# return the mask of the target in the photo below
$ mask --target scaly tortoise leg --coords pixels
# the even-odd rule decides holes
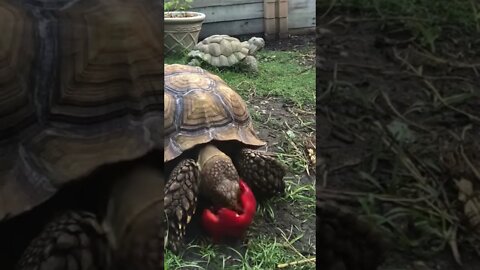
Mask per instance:
[[[172,252],[177,253],[182,245],[186,230],[186,226],[190,221],[195,212],[199,190],[200,178],[199,169],[196,163],[193,159],[187,159],[180,162],[173,170],[165,186],[165,197],[164,201],[167,226],[167,246]]]
[[[285,167],[281,164],[270,154],[260,151],[244,148],[239,151],[235,159],[235,164],[240,176],[252,189],[254,193],[268,197],[284,193],[285,187],[284,177],[286,173]]]
[[[82,211],[75,212],[69,211],[49,223],[39,236],[35,238],[27,248],[20,259],[16,267],[17,270],[41,270],[45,269],[54,270],[97,270],[108,269],[110,262],[110,252],[106,235],[94,214]]]
[[[246,57],[245,57],[243,61],[244,61],[244,65],[245,65],[247,70],[250,72],[254,73],[258,73],[259,71],[258,67],[258,63],[255,57],[250,55]]]
[[[318,254],[317,261],[325,270],[347,269],[358,270],[374,270],[382,264],[385,258],[385,251],[387,247],[387,243],[378,229],[368,222],[360,218],[353,212],[330,201],[320,201],[317,197],[316,214],[316,223],[317,233],[316,237]]]

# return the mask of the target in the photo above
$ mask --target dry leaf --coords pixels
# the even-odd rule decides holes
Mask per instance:
[[[480,194],[475,192],[472,182],[468,180],[462,178],[461,180],[455,182],[459,190],[459,200],[464,203],[464,212],[470,224],[475,230],[476,232],[480,234]]]

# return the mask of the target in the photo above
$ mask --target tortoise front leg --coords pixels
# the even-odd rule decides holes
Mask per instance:
[[[110,252],[106,235],[94,214],[82,211],[75,212],[71,210],[50,222],[39,236],[35,238],[27,248],[20,259],[16,267],[19,270],[40,270],[44,269],[55,270],[96,270],[109,269],[110,261]]]
[[[254,73],[258,73],[259,69],[258,68],[258,63],[255,57],[250,55],[246,57],[245,57],[243,61],[244,64],[249,72]]]
[[[187,225],[190,221],[195,212],[199,189],[200,180],[199,169],[196,163],[193,159],[187,159],[180,162],[173,170],[165,186],[165,210],[167,225],[167,246],[173,253],[178,253],[180,247],[183,243],[183,239],[185,235]]]
[[[284,193],[285,187],[284,177],[286,173],[285,167],[281,164],[270,154],[260,151],[244,148],[239,151],[235,159],[235,164],[240,176],[252,189],[254,193],[268,197]]]

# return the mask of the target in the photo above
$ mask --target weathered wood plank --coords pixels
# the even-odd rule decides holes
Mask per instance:
[[[195,0],[193,6],[193,10],[206,14],[206,19],[204,23],[202,32],[200,34],[200,38],[204,38],[210,35],[217,34],[239,35],[248,34],[256,34],[264,32],[264,24],[263,20],[264,14],[263,0]],[[288,21],[288,25],[289,31],[293,33],[300,32],[309,32],[309,29],[315,28],[316,23],[315,14],[315,8],[316,2],[312,0],[289,0]]]
[[[258,34],[264,32],[264,28],[263,19],[253,19],[251,20],[240,20],[227,22],[223,22],[207,23],[202,26],[202,30],[200,34],[200,40],[211,35],[220,34],[224,34],[233,36],[237,35],[252,34]]]
[[[306,14],[302,16],[292,16],[288,18],[288,28],[291,29],[296,28],[315,27],[316,23],[316,18],[307,16],[309,14]]]
[[[314,27],[310,27],[306,28],[293,28],[289,29],[289,34],[292,35],[304,35],[315,34],[316,30],[316,28]]]
[[[315,27],[316,23],[316,13],[315,15],[316,10],[315,1],[307,0],[289,0],[288,25],[289,29],[294,28],[298,28]]]
[[[264,17],[263,10],[263,3],[252,3],[248,4],[238,5],[220,6],[216,6],[199,8],[191,9],[198,12],[206,13],[205,23],[209,23],[227,21],[245,20],[252,19],[260,19]]]
[[[263,5],[263,0],[195,0],[192,5],[192,8],[212,7],[215,6],[226,6],[243,4],[260,3]]]

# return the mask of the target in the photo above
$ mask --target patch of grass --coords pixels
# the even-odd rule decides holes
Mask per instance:
[[[310,163],[308,159],[306,150],[304,146],[305,142],[304,143],[305,138],[301,138],[302,135],[304,136],[305,134],[301,134],[300,132],[290,128],[282,131],[282,135],[284,138],[281,145],[278,146],[279,150],[278,157],[284,164],[288,164],[290,171],[296,174],[300,174],[306,171],[308,172]]]
[[[280,263],[286,263],[296,261],[302,258],[301,254],[296,254],[296,252],[292,251],[292,244],[295,239],[286,239],[281,242],[277,242],[277,240],[266,236],[260,236],[253,240],[256,243],[249,248],[244,256],[244,263],[240,269],[253,269],[257,270],[266,269],[276,269]],[[312,263],[301,266],[298,266],[294,269],[315,269],[314,263]],[[260,264],[256,262],[261,262]]]
[[[288,184],[286,188],[286,197],[282,198],[281,199],[291,203],[304,206],[302,210],[303,210],[306,215],[315,215],[315,210],[314,212],[316,200],[315,193],[315,181],[310,184],[300,184],[299,182],[295,183],[292,181],[286,180]]]
[[[354,8],[365,11],[369,10],[375,12],[378,16],[385,17],[398,17],[396,16],[415,18],[420,22],[427,22],[438,25],[455,24],[471,30],[480,30],[478,27],[480,16],[479,10],[480,4],[474,0],[417,0],[413,1],[409,0],[340,0],[334,1],[336,5],[341,6]]]
[[[281,240],[271,236],[263,235],[259,235],[251,238],[245,247],[246,251],[242,253],[232,247],[224,246],[208,246],[197,245],[191,248],[201,258],[197,261],[185,261],[179,256],[175,255],[166,250],[166,269],[218,269],[247,270],[277,269],[278,264],[286,264],[307,259],[293,247],[293,243],[299,238],[287,237],[287,232],[282,232],[285,238]],[[315,261],[309,261],[298,265],[294,268],[285,267],[284,269],[305,269],[303,270],[315,269]]]
[[[187,55],[186,53],[184,54],[170,54],[166,56],[165,55],[164,62],[166,64],[187,64]]]
[[[174,255],[168,255],[167,265],[171,265],[165,269],[221,269],[244,270],[276,269],[280,261],[281,262],[289,263],[291,262],[300,261],[303,256],[291,254],[288,252],[290,243],[288,241],[277,243],[276,239],[264,236],[261,236],[250,241],[255,241],[255,244],[250,246],[246,253],[242,255],[235,250],[228,247],[233,253],[237,252],[237,259],[230,256],[216,258],[218,261],[211,261],[203,267],[196,263],[190,263],[184,262],[181,258]],[[286,269],[302,269],[306,270],[311,269],[315,269],[314,262],[309,262],[311,263],[298,266],[294,268],[283,268]],[[213,252],[222,253],[218,248],[216,250],[212,250]],[[170,262],[175,261],[175,263]]]
[[[411,30],[414,35],[418,37],[421,43],[432,51],[435,51],[435,42],[442,34],[442,28],[446,26],[450,27],[455,26],[465,31],[471,32],[472,31],[480,32],[480,3],[475,0],[417,0],[413,1],[409,0],[331,0],[330,5],[324,2],[319,9],[325,11],[332,7],[338,7],[361,11],[371,16],[383,18],[388,21],[393,19],[404,22],[405,26]]]
[[[190,253],[189,258],[194,257],[194,260],[183,260],[183,254],[175,255],[167,250],[165,256],[167,269],[230,269],[235,270],[272,269],[276,269],[279,264],[287,264],[293,262],[301,262],[293,267],[286,267],[282,269],[315,269],[315,265],[311,258],[307,258],[294,247],[294,243],[304,236],[302,231],[297,228],[290,228],[289,232],[279,227],[275,227],[273,231],[269,231],[266,235],[261,225],[258,225],[255,220],[269,220],[275,223],[276,215],[275,206],[279,204],[287,204],[292,206],[295,211],[294,215],[304,222],[309,222],[308,219],[315,215],[315,183],[306,185],[294,180],[294,177],[289,177],[286,181],[287,185],[285,197],[278,198],[274,198],[257,205],[257,213],[254,222],[251,227],[247,232],[246,238],[248,242],[243,244],[241,248],[235,248],[223,245],[212,245],[209,239],[203,238],[196,239],[191,243],[187,245],[187,249],[184,253]]]
[[[288,204],[293,207],[301,205],[302,207],[295,214],[302,218],[307,218],[315,215],[315,204],[316,200],[315,193],[315,180],[311,183],[306,184],[300,183],[300,179],[296,179],[293,177],[285,177],[286,185],[286,193],[284,197],[273,198],[266,202],[257,206],[257,214],[270,220],[275,220],[275,215],[274,206],[280,204]]]
[[[209,71],[220,76],[231,87],[246,99],[250,97],[267,97],[271,96],[280,97],[295,104],[300,107],[307,105],[313,105],[315,101],[315,67],[313,65],[305,65],[302,61],[306,56],[315,54],[313,46],[310,50],[294,51],[276,51],[262,50],[257,55],[257,59],[259,63],[259,75],[248,74],[237,68],[220,69],[209,66],[203,66]],[[167,56],[164,63],[171,64],[176,63],[185,64],[188,62],[186,56]]]

